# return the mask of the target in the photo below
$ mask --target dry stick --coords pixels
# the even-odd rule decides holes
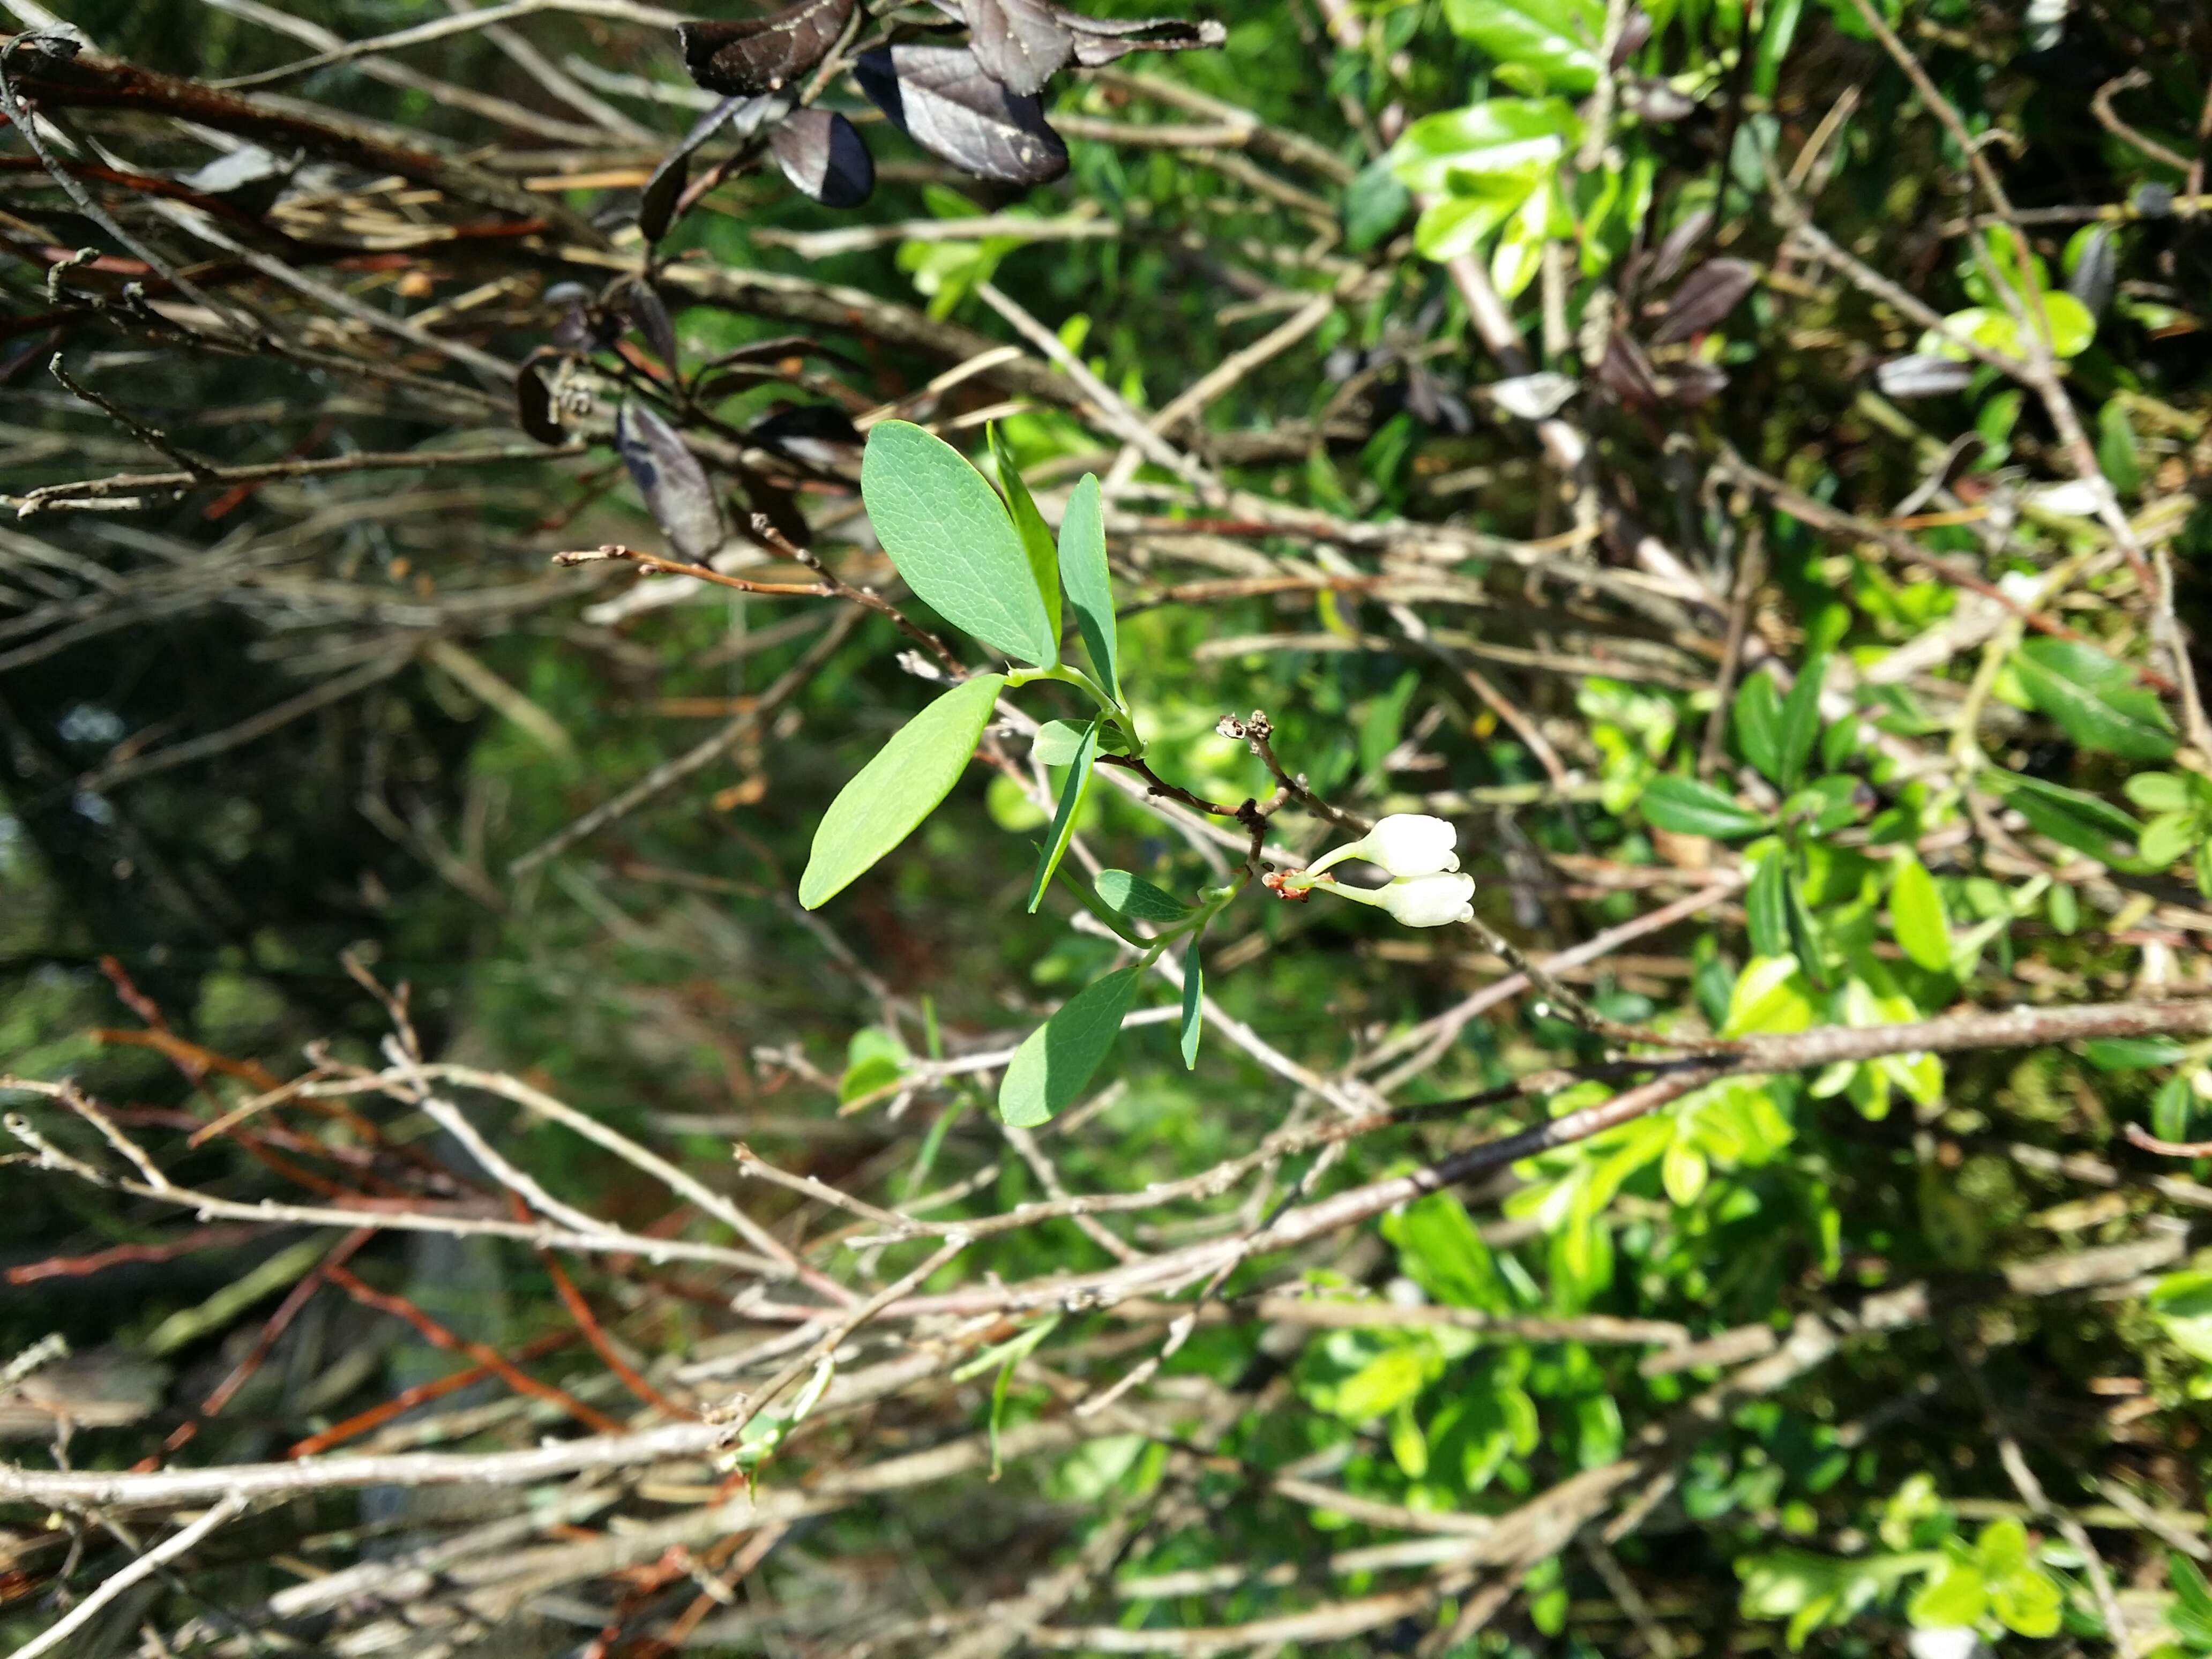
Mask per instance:
[[[2187,1158],[2212,1158],[2212,1141],[2181,1143],[2160,1139],[2132,1121],[2125,1127],[2124,1133],[2130,1143],[2142,1149],[2162,1156]]]
[[[1720,670],[1715,682],[1716,702],[1705,726],[1698,762],[1698,776],[1709,778],[1722,763],[1725,734],[1731,715],[1732,698],[1740,669],[1751,612],[1763,571],[1764,527],[1754,519],[1746,537],[1730,605],[1728,629]]]
[[[580,441],[557,447],[533,444],[435,451],[368,452],[337,457],[234,465],[207,465],[198,471],[127,474],[42,486],[25,493],[16,502],[18,517],[28,517],[40,511],[68,508],[75,503],[158,491],[177,494],[205,485],[230,485],[324,477],[368,471],[424,469],[543,461],[587,453],[591,446]]]
[[[1315,331],[1335,312],[1339,302],[1335,294],[1316,295],[1295,315],[1254,343],[1234,352],[1166,404],[1148,423],[1154,431],[1166,435],[1185,419],[1194,416],[1260,366],[1294,347]]]
[[[589,139],[589,131],[574,123],[551,118],[507,100],[447,82],[385,59],[372,58],[361,63],[361,72],[386,83],[426,94],[441,107],[467,109],[512,130],[566,145]],[[288,35],[319,50],[345,46],[344,39],[315,23],[251,0],[201,0],[210,8]]]
[[[797,692],[857,627],[866,612],[857,608],[841,611],[799,661],[762,695],[752,708],[733,718],[721,730],[678,756],[655,767],[604,805],[584,814],[554,836],[510,862],[509,874],[521,875],[568,849],[707,767],[747,740]]]
[[[149,1549],[98,1585],[84,1600],[42,1632],[15,1650],[8,1659],[39,1659],[70,1639],[111,1603],[135,1586],[190,1550],[246,1510],[246,1503],[243,1495],[234,1492],[226,1495],[208,1511],[168,1539]]]
[[[672,30],[687,21],[685,15],[623,0],[507,0],[507,3],[433,21],[372,39],[351,42],[271,69],[210,83],[221,90],[234,90],[292,78],[313,70],[454,35],[479,31],[494,25],[550,10],[634,23],[661,30]]]
[[[1742,888],[1743,878],[1739,874],[1595,936],[1581,944],[1547,957],[1544,966],[1550,970],[1562,970],[1602,959],[1624,945],[1723,902]],[[1452,1008],[1359,1057],[1358,1069],[1369,1072],[1424,1045],[1450,1038],[1468,1021],[1534,985],[1529,976],[1519,972],[1484,987]],[[1395,1078],[1378,1086],[1390,1093],[1404,1078]]]
[[[1121,398],[1097,377],[1049,329],[988,281],[976,285],[975,292],[1081,390],[1105,425],[1148,459],[1189,483],[1205,502],[1218,507],[1225,504],[1228,494],[1217,477],[1200,463],[1176,449]]]
[[[77,787],[85,791],[100,793],[125,783],[213,757],[264,737],[301,717],[388,679],[404,670],[413,659],[411,650],[374,659],[347,674],[338,675],[228,728],[97,769],[82,775]]]
[[[2001,1464],[2033,1516],[2049,1520],[2082,1558],[2109,1638],[2122,1659],[2133,1659],[2137,1649],[2113,1589],[2110,1572],[2081,1522],[2052,1505],[2039,1478],[2028,1465],[2005,1412],[1977,1362],[1962,1352],[1957,1355],[1994,1429]]]
[[[740,1397],[743,1404],[721,1424],[726,1434],[734,1437],[781,1393],[820,1364],[833,1359],[836,1351],[853,1333],[951,1261],[969,1246],[973,1240],[964,1233],[953,1235],[938,1249],[910,1272],[845,1311],[839,1319],[814,1345],[781,1370],[757,1391]]]
[[[726,1197],[704,1186],[692,1176],[590,1115],[510,1076],[447,1061],[409,1066],[398,1079],[441,1079],[499,1096],[541,1117],[562,1125],[647,1173],[712,1218],[730,1227],[763,1255],[781,1264],[786,1274],[795,1274],[840,1300],[850,1300],[850,1292],[805,1267],[783,1243]],[[317,1085],[302,1091],[310,1096],[338,1092],[330,1085]],[[388,1087],[395,1074],[385,1073],[378,1080]]]
[[[714,1424],[677,1424],[625,1436],[586,1437],[519,1451],[479,1455],[417,1453],[134,1474],[30,1470],[0,1463],[0,1500],[149,1507],[186,1502],[233,1492],[246,1497],[382,1485],[406,1486],[459,1483],[524,1485],[579,1473],[638,1467],[665,1459],[704,1455],[723,1443],[727,1429]],[[2006,1288],[2016,1294],[2048,1295],[2128,1281],[2179,1257],[2185,1241],[2169,1237],[2090,1253],[2072,1252],[2006,1269]],[[1430,1170],[1345,1194],[1286,1217],[1277,1231],[1315,1237],[1419,1194]],[[1842,1327],[1845,1334],[1893,1328],[1929,1318],[1936,1299],[1928,1285],[1915,1284],[1874,1298]],[[1802,1328],[1776,1355],[1692,1406],[1690,1413],[1706,1425],[1723,1419],[1746,1388],[1790,1370],[1808,1350]],[[2144,1018],[2156,1004],[2065,1010],[2060,1025],[2070,1035],[2144,1035]],[[919,1460],[940,1462],[959,1446],[827,1479],[822,1487],[836,1492],[895,1490]],[[1084,1437],[1073,1424],[1036,1424],[1009,1432],[1008,1445],[1035,1449]],[[2197,1007],[2191,1036],[2212,1032],[2212,1001]],[[983,1465],[980,1436],[965,1455],[941,1473]],[[1996,1020],[2016,1036],[2021,1016],[1966,1016],[1983,1027]],[[932,1375],[940,1362],[926,1357],[891,1366]],[[1816,1320],[1818,1340],[1832,1347],[1837,1333]],[[893,1302],[874,1310],[878,1316],[896,1311]],[[951,1298],[914,1298],[939,1304]],[[1322,1210],[1320,1226],[1307,1224]]]
[[[148,447],[181,466],[202,483],[213,481],[213,464],[178,447],[162,432],[146,424],[104,396],[78,383],[65,370],[62,353],[55,352],[49,362],[49,373],[71,394],[106,413]]]
[[[2147,596],[2155,596],[2157,585],[2140,540],[2121,507],[2057,372],[2051,346],[2051,327],[2039,286],[2031,279],[2024,283],[2025,312],[2010,283],[1992,270],[1988,272],[1992,286],[2008,307],[2027,325],[2020,331],[2030,355],[2021,378],[2041,399],[2078,477],[2094,487],[2098,515],[2128,561]],[[1977,143],[1957,111],[1869,0],[1853,0],[1861,16],[1961,149],[1990,204],[2012,230],[2016,250],[2025,258],[2028,240],[2018,226],[2014,207],[1980,143]],[[1988,264],[1977,240],[1977,257]],[[2185,662],[2180,662],[2178,672],[2188,673]]]

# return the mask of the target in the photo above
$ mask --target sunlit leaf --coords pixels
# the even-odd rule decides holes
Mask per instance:
[[[1024,1039],[1013,1055],[1002,1079],[997,1099],[1001,1120],[1018,1127],[1035,1127],[1050,1120],[1080,1094],[1113,1047],[1133,994],[1140,969],[1133,964],[1107,975],[1073,995],[1051,1018]]]
[[[817,828],[809,861],[800,881],[799,901],[805,908],[815,908],[842,890],[905,839],[946,796],[961,775],[990,719],[996,696],[1006,683],[1002,674],[974,676],[940,696],[898,732],[836,797]]]

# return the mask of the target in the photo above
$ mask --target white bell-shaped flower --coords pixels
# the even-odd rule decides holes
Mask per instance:
[[[1396,880],[1375,891],[1374,902],[1404,926],[1420,927],[1438,927],[1472,920],[1471,897],[1475,884],[1472,877],[1463,874],[1442,872]]]
[[[1457,871],[1460,864],[1455,854],[1456,830],[1446,820],[1426,814],[1395,814],[1379,820],[1365,837],[1333,850],[1308,867],[1316,875],[1347,859],[1358,859],[1378,866],[1395,879],[1411,879]]]

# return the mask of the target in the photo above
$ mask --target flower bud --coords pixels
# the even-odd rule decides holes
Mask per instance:
[[[1381,819],[1364,838],[1333,850],[1309,867],[1316,874],[1346,859],[1358,859],[1378,866],[1396,879],[1417,878],[1459,870],[1459,861],[1454,851],[1457,834],[1453,824],[1441,818],[1425,814],[1395,814]]]
[[[1419,927],[1436,927],[1469,921],[1473,915],[1471,896],[1475,884],[1471,876],[1441,872],[1393,881],[1376,892],[1375,902],[1403,925]]]

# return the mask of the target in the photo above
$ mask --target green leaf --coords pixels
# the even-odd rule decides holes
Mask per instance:
[[[2201,1571],[2185,1557],[2173,1551],[2167,1553],[2169,1582],[2176,1599],[2166,1617],[2176,1635],[2197,1650],[2212,1650],[2212,1589]]]
[[[1978,1622],[1987,1607],[1987,1594],[1981,1571],[1971,1565],[1954,1562],[1939,1577],[1933,1577],[1908,1603],[1907,1617],[1917,1627],[1945,1629],[1969,1627]]]
[[[1042,667],[1058,665],[1057,636],[1025,544],[1002,501],[986,480],[951,447],[911,422],[885,420],[871,429],[862,465],[862,497],[884,550],[916,595],[952,624],[1008,656]]]
[[[1779,712],[1776,748],[1780,775],[1775,781],[1785,793],[1795,790],[1820,735],[1820,724],[1818,702],[1825,676],[1825,657],[1814,656],[1805,662]]]
[[[1038,762],[1050,767],[1065,767],[1073,762],[1090,729],[1090,723],[1060,720],[1042,722],[1032,741],[1032,754]]]
[[[2187,811],[2191,806],[2193,794],[2191,780],[2181,774],[2163,772],[2143,772],[2130,776],[2122,787],[2130,801],[2147,811],[2165,813]]]
[[[1761,672],[1747,679],[1737,694],[1733,708],[1733,722],[1738,745],[1744,757],[1771,782],[1781,782],[1781,701],[1772,678]]]
[[[1707,1159],[1695,1146],[1679,1139],[1670,1144],[1662,1159],[1662,1182],[1669,1198],[1676,1206],[1686,1206],[1694,1203],[1704,1189],[1710,1172]]]
[[[2194,1358],[2212,1364],[2212,1273],[2200,1269],[2186,1269],[2161,1277],[2145,1298],[2145,1304],[2171,1340]]]
[[[1803,0],[1779,0],[1769,9],[1755,52],[1753,90],[1759,97],[1771,97],[1777,87],[1780,69],[1793,41],[1802,14]]]
[[[2149,1110],[2152,1134],[2172,1143],[2189,1140],[2196,1108],[2195,1096],[2187,1076],[2177,1075],[2167,1079],[2153,1097]]]
[[[947,795],[961,775],[991,717],[1005,675],[986,674],[973,677],[941,696],[900,730],[834,799],[817,829],[799,890],[801,906],[812,910],[842,890],[902,842]]]
[[[1909,959],[1930,971],[1942,972],[1948,969],[1950,954],[1949,923],[1942,896],[1932,877],[1916,856],[1908,853],[1898,860],[1890,895],[1893,933]]]
[[[1449,1192],[1431,1194],[1382,1219],[1382,1235],[1398,1250],[1400,1268],[1437,1300],[1453,1307],[1503,1311],[1511,1305],[1510,1297],[1497,1269],[1493,1255],[1459,1198]]]
[[[1943,319],[1952,335],[1964,336],[1987,349],[2022,361],[2028,356],[2020,323],[2007,310],[1976,306],[1948,315]],[[2070,359],[2086,349],[2095,335],[2095,318],[2080,301],[2063,292],[2045,291],[2040,299],[2050,326],[2049,344],[2053,356]],[[1972,355],[1948,335],[1930,328],[1921,336],[1916,349],[1919,353],[1961,361]]]
[[[1071,493],[1060,528],[1058,564],[1086,649],[1107,694],[1119,702],[1117,630],[1103,529],[1100,486],[1095,475],[1085,474]]]
[[[2188,853],[2199,841],[2197,823],[2191,815],[2178,812],[2164,812],[2153,818],[2144,828],[2138,840],[2138,858],[2152,871],[2163,871]]]
[[[1092,883],[1100,899],[1117,915],[1129,921],[1170,924],[1188,919],[1193,907],[1131,872],[1117,869],[1106,869],[1100,872]]]
[[[1760,861],[1747,890],[1746,906],[1748,933],[1753,953],[1762,957],[1778,957],[1789,954],[1790,945],[1786,904],[1787,852],[1777,845]]]
[[[1194,935],[1185,954],[1179,1046],[1187,1070],[1194,1068],[1202,1034],[1203,966],[1199,938]]]
[[[1817,985],[1825,986],[1829,983],[1820,930],[1795,871],[1786,872],[1784,884],[1784,910],[1792,950],[1808,978]]]
[[[1650,781],[1641,800],[1644,817],[1655,826],[1676,834],[1702,836],[1717,839],[1734,839],[1771,829],[1767,817],[1741,805],[1733,797],[1702,781],[1672,775],[1662,775]]]
[[[2035,1638],[2050,1638],[2060,1629],[2063,1598],[2056,1582],[2033,1567],[2026,1567],[1990,1583],[1990,1612],[2006,1627],[2023,1636]]]
[[[1984,772],[1978,781],[2004,795],[2037,831],[2065,846],[2110,864],[2125,859],[2141,833],[2141,826],[2130,816],[2100,799],[2039,779],[2012,774]]]
[[[1415,246],[1423,258],[1441,263],[1476,250],[1522,206],[1541,181],[1542,169],[1534,166],[1501,173],[1459,177],[1451,193],[1437,197],[1425,208],[1415,226]]]
[[[1134,992],[1140,969],[1133,964],[1105,975],[1072,997],[1048,1022],[1026,1037],[1013,1055],[1002,1079],[997,1100],[1003,1121],[1018,1127],[1035,1127],[1048,1121],[1080,1094],[1113,1047]]]
[[[1731,992],[1728,1012],[1720,1036],[1730,1037],[1757,1034],[1785,1034],[1805,1030],[1812,1024],[1815,1010],[1796,957],[1786,956],[1753,958],[1741,971]]]
[[[2100,466],[2118,493],[2132,495],[2139,493],[2142,483],[2139,447],[2124,404],[2118,398],[2107,400],[2100,410],[2096,452]]]
[[[1461,175],[1510,173],[1530,167],[1548,167],[1580,137],[1581,125],[1570,105],[1563,99],[1491,99],[1412,123],[1388,154],[1395,174],[1411,191],[1442,195],[1468,188]]]
[[[2039,710],[2051,717],[2081,747],[2131,759],[2161,762],[2174,754],[2178,745],[2156,695],[2136,684],[2131,670],[2093,647],[2063,640],[2039,637],[2021,646],[2013,662],[2021,685]]]
[[[1060,1322],[1060,1314],[1048,1316],[1008,1340],[989,1346],[951,1373],[953,1382],[965,1382],[996,1364],[988,1422],[988,1437],[991,1456],[990,1480],[999,1480],[1000,1472],[1000,1448],[1005,1409],[1012,1376],[1021,1362],[1030,1355]]]
[[[2189,1053],[2187,1047],[2166,1036],[2097,1038],[2084,1042],[2084,1054],[2094,1067],[2104,1072],[2118,1072],[2154,1068],[2179,1063]]]
[[[1056,643],[1061,630],[1060,581],[1053,535],[1037,507],[1003,439],[1000,426],[993,422],[988,429],[988,441],[1002,495],[1025,552],[1032,576],[1043,603],[1050,635]]]
[[[1411,194],[1395,177],[1387,155],[1370,163],[1357,174],[1345,191],[1344,209],[1346,248],[1354,253],[1364,252],[1384,241],[1397,227],[1411,206]]]
[[[1042,853],[1026,906],[1029,913],[1036,913],[1075,830],[1078,814],[1091,779],[1098,745],[1100,722],[1094,720],[1085,732],[1069,765],[1048,836]]]
[[[1444,13],[1450,27],[1501,64],[1522,65],[1540,72],[1547,84],[1568,92],[1584,93],[1595,88],[1599,67],[1595,48],[1604,32],[1605,8],[1591,0],[1445,0]]]

